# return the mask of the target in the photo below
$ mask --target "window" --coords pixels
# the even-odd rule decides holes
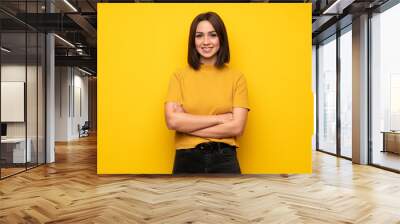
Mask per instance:
[[[321,150],[332,153],[336,153],[336,83],[336,36],[334,36],[318,46],[318,59],[317,61],[318,65],[318,149]]]
[[[397,170],[400,170],[400,149],[400,133],[393,132],[391,131],[400,130],[400,65],[399,61],[400,55],[400,31],[398,28],[398,21],[400,21],[400,4],[399,4],[379,14],[374,14],[371,20],[371,83],[371,102],[372,107],[371,116],[372,153],[371,155],[373,164]]]
[[[351,26],[350,26],[343,31],[340,37],[340,123],[340,137],[341,141],[340,154],[345,157],[352,158],[352,37]]]

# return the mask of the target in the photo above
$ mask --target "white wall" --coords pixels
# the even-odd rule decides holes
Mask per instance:
[[[26,73],[25,69],[25,64],[23,65],[14,64],[11,64],[7,65],[2,65],[1,68],[1,81],[17,81],[26,82],[25,77]],[[25,123],[23,122],[10,122],[12,123],[7,123],[7,137],[25,137]],[[28,66],[28,71],[32,69],[33,68]],[[1,108],[2,111],[6,108]],[[30,72],[27,73],[30,74]]]
[[[69,69],[66,67],[56,67],[55,70],[55,141],[68,141],[68,133],[69,127],[68,123],[69,111],[69,90],[70,78]]]
[[[78,137],[79,133],[77,128],[78,124],[83,125],[85,121],[88,121],[88,78],[87,76],[83,77],[79,71],[78,75],[76,74],[77,70],[74,70],[75,75],[74,76],[74,101],[75,99],[74,105],[74,109],[75,113],[73,113],[72,126],[72,130],[71,134],[75,137]],[[80,109],[81,111],[78,110]]]
[[[55,138],[56,141],[67,141],[79,138],[78,128],[78,124],[83,125],[88,119],[88,77],[84,76],[84,74],[75,68],[69,67],[56,67],[56,72],[55,111],[55,120],[56,125]]]

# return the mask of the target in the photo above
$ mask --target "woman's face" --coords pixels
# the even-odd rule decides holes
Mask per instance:
[[[199,53],[201,57],[201,61],[204,63],[210,62],[211,63],[215,63],[217,55],[217,53],[220,47],[220,44],[218,36],[214,28],[210,22],[206,20],[204,20],[199,23],[196,30],[195,39],[195,44],[197,52]]]

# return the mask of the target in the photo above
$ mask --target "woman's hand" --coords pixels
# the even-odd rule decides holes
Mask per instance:
[[[175,112],[180,113],[185,113],[184,109],[183,109],[182,105],[177,104],[173,104],[174,110]]]

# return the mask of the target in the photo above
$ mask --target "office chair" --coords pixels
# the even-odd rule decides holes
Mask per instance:
[[[86,137],[90,134],[88,133],[90,128],[89,121],[85,121],[84,125],[80,127],[80,125],[78,125],[79,133],[79,138],[82,137]]]

